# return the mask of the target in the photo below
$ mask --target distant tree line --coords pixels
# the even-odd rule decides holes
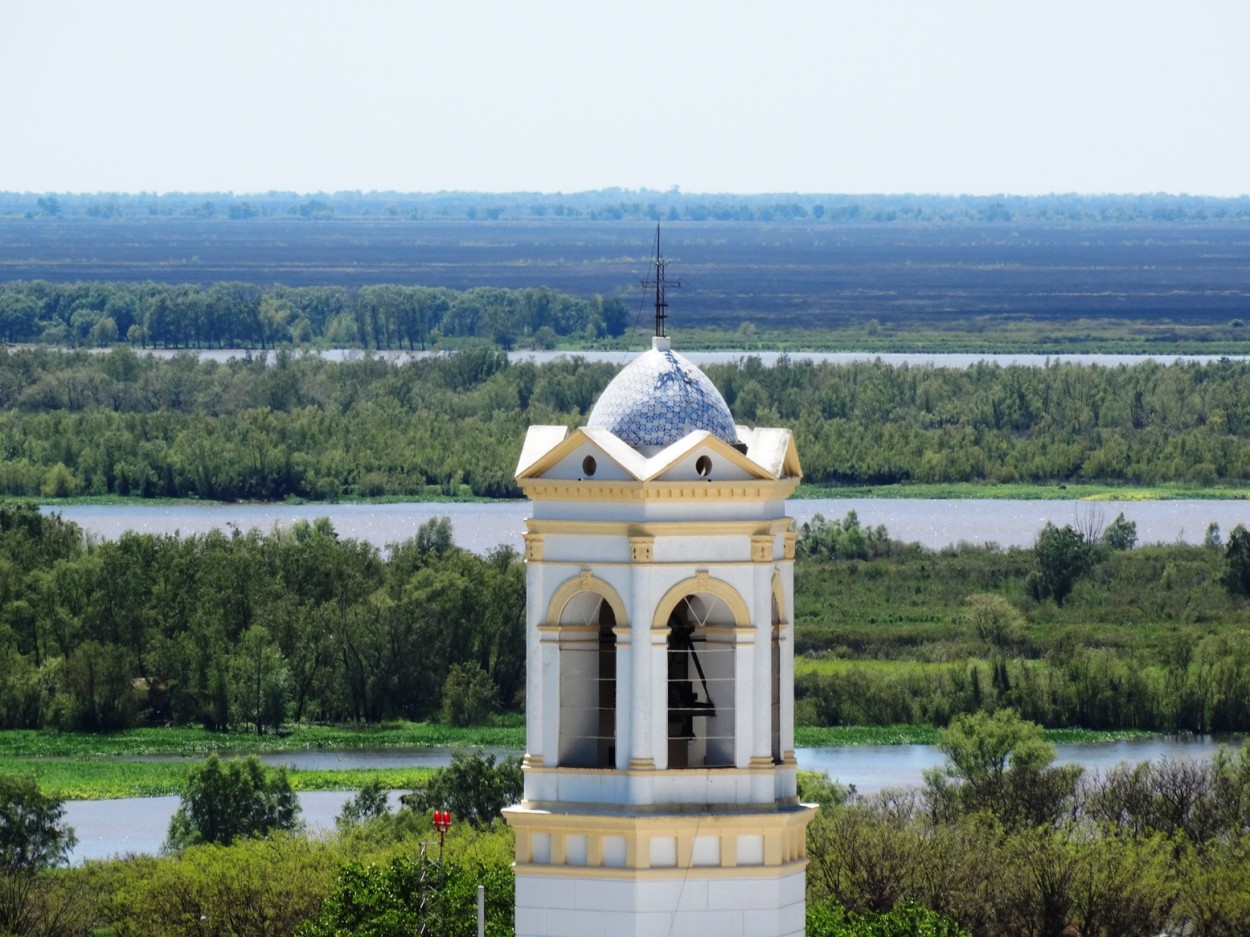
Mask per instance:
[[[103,347],[123,342],[146,348],[268,348],[315,343],[337,347],[424,350],[448,341],[483,340],[506,349],[520,343],[530,347],[554,348],[558,336],[591,339],[624,334],[630,312],[622,300],[596,296],[584,300],[546,288],[506,289],[483,287],[466,290],[382,284],[351,291],[341,287],[262,287],[240,282],[220,282],[206,288],[194,285],[103,281],[59,283],[38,280],[0,282],[0,341],[15,343],[39,342],[72,347]]]
[[[0,352],[0,495],[51,497],[94,495],[274,500],[442,494],[517,497],[512,471],[527,425],[580,425],[617,368],[573,357],[542,365],[511,362],[492,347],[400,363],[367,356],[340,362],[280,350],[271,362],[246,356],[221,363],[184,354],[162,359],[123,347],[100,353],[28,349]],[[1044,367],[976,365],[968,369],[890,366],[877,362],[822,364],[783,360],[773,368],[751,358],[705,368],[742,424],[793,427],[807,482],[828,485],[964,482],[1238,485],[1250,478],[1250,364],[1234,361],[1101,367],[1057,363]]]
[[[871,195],[777,193],[742,195],[683,193],[676,187],[666,190],[612,188],[576,193],[412,193],[347,191],[305,194],[286,192],[249,193],[85,194],[0,192],[0,215],[40,219],[178,218],[243,222],[273,218],[318,220],[367,217],[400,220],[466,219],[475,221],[575,219],[637,221],[707,221],[802,222],[813,224],[949,222],[1187,222],[1234,221],[1250,218],[1250,199],[1156,193],[1122,195]]]

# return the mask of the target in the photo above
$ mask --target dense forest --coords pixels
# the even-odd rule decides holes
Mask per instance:
[[[383,719],[437,716],[449,673],[455,670],[468,695],[488,686],[486,698],[467,700],[475,706],[516,708],[524,682],[524,577],[518,556],[507,550],[483,558],[453,547],[447,520],[432,522],[384,557],[366,543],[339,539],[327,523],[303,524],[269,534],[236,531],[184,538],[128,534],[117,541],[87,546],[77,528],[28,508],[0,507],[0,727],[118,729],[138,722],[277,728],[288,719],[376,723]]]
[[[443,494],[514,498],[513,467],[527,425],[581,423],[617,368],[572,357],[543,365],[509,362],[504,353],[487,348],[402,362],[366,356],[340,362],[280,350],[269,365],[262,356],[202,361],[192,353],[158,358],[123,347],[100,353],[32,349],[0,351],[0,494],[15,496],[109,495],[272,500]],[[875,485],[913,482],[1172,484],[1211,486],[1244,484],[1250,472],[1250,363],[1234,361],[1101,367],[1059,363],[1043,367],[976,365],[970,368],[891,367],[876,361],[837,365],[783,360],[773,368],[750,358],[705,368],[742,424],[793,427],[808,484]]]
[[[1250,199],[1165,194],[1111,195],[1056,194],[1041,196],[842,195],[789,193],[744,195],[685,193],[675,188],[666,191],[607,189],[575,193],[479,193],[461,192],[415,193],[350,191],[304,194],[289,192],[247,193],[30,193],[0,192],[0,217],[107,219],[129,217],[227,218],[237,222],[280,216],[308,219],[367,217],[424,219],[451,218],[488,222],[512,219],[596,219],[633,222],[679,221],[746,221],[803,220],[832,224],[840,222],[1027,221],[1057,222],[1146,220],[1160,222],[1250,219]]]
[[[265,533],[233,530],[183,538],[130,533],[113,542],[87,543],[76,526],[27,506],[1,505],[0,515],[0,727],[108,730],[139,724],[198,724],[217,729],[246,725],[268,732],[291,720],[369,723],[398,718],[475,722],[524,705],[524,575],[518,555],[505,549],[481,558],[454,546],[447,520],[434,520],[386,552],[338,535],[325,520]],[[935,551],[893,541],[883,529],[864,530],[852,514],[840,521],[815,521],[800,530],[796,585],[797,713],[807,725],[945,724],[961,713],[1011,708],[1046,726],[1205,732],[1250,730],[1250,643],[1243,625],[1250,582],[1250,534],[1210,530],[1205,545],[1134,546],[1135,530],[1121,519],[1084,530],[1045,528],[1033,549],[953,548]]]

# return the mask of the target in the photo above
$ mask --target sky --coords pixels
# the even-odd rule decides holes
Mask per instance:
[[[0,0],[0,190],[39,192],[491,191],[573,192],[612,187],[710,193],[873,193],[1008,194],[1161,192],[1232,196],[1250,193],[1250,3],[1245,0],[854,0],[741,2],[693,0],[362,0],[334,3],[311,0]]]

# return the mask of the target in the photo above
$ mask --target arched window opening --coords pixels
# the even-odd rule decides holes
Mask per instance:
[[[675,606],[668,620],[667,656],[668,738],[668,766],[672,768],[732,766],[734,762],[734,659],[733,621],[723,603],[712,595],[687,595]]]
[[[562,617],[559,650],[560,692],[559,723],[559,765],[571,767],[614,767],[616,755],[616,641],[614,631],[616,620],[612,607],[598,594],[587,592],[573,598]]]

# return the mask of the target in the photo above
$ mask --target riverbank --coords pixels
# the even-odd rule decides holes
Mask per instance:
[[[797,489],[791,500],[839,499],[908,500],[1002,500],[1057,501],[1062,500],[1103,501],[1250,500],[1250,487],[1205,487],[1181,485],[1135,486],[1113,486],[1098,484],[983,484],[961,483],[880,485],[876,486],[828,486],[804,484]],[[464,485],[458,494],[448,494],[431,485],[418,492],[384,497],[347,497],[324,501],[289,499],[280,504],[307,506],[324,505],[328,510],[338,505],[434,504],[520,504],[524,499],[490,499],[473,496]],[[274,502],[236,502],[195,499],[150,498],[102,495],[59,498],[11,497],[8,501],[39,506],[49,511],[76,506],[199,506],[266,505]]]
[[[71,801],[178,795],[191,768],[210,753],[238,756],[287,752],[444,748],[524,750],[524,728],[518,725],[460,729],[432,724],[402,724],[374,728],[346,729],[304,726],[283,734],[258,737],[249,733],[211,733],[198,728],[140,729],[105,735],[18,730],[0,731],[0,772],[34,774],[43,792]],[[354,791],[375,778],[392,790],[411,789],[425,783],[434,768],[403,765],[399,767],[324,769],[286,769],[293,788],[298,791]],[[937,739],[935,727],[907,724],[903,726],[798,727],[795,742],[800,749],[900,745],[933,745]],[[1113,742],[1150,737],[1148,733],[1057,730],[1046,734],[1056,744]]]

